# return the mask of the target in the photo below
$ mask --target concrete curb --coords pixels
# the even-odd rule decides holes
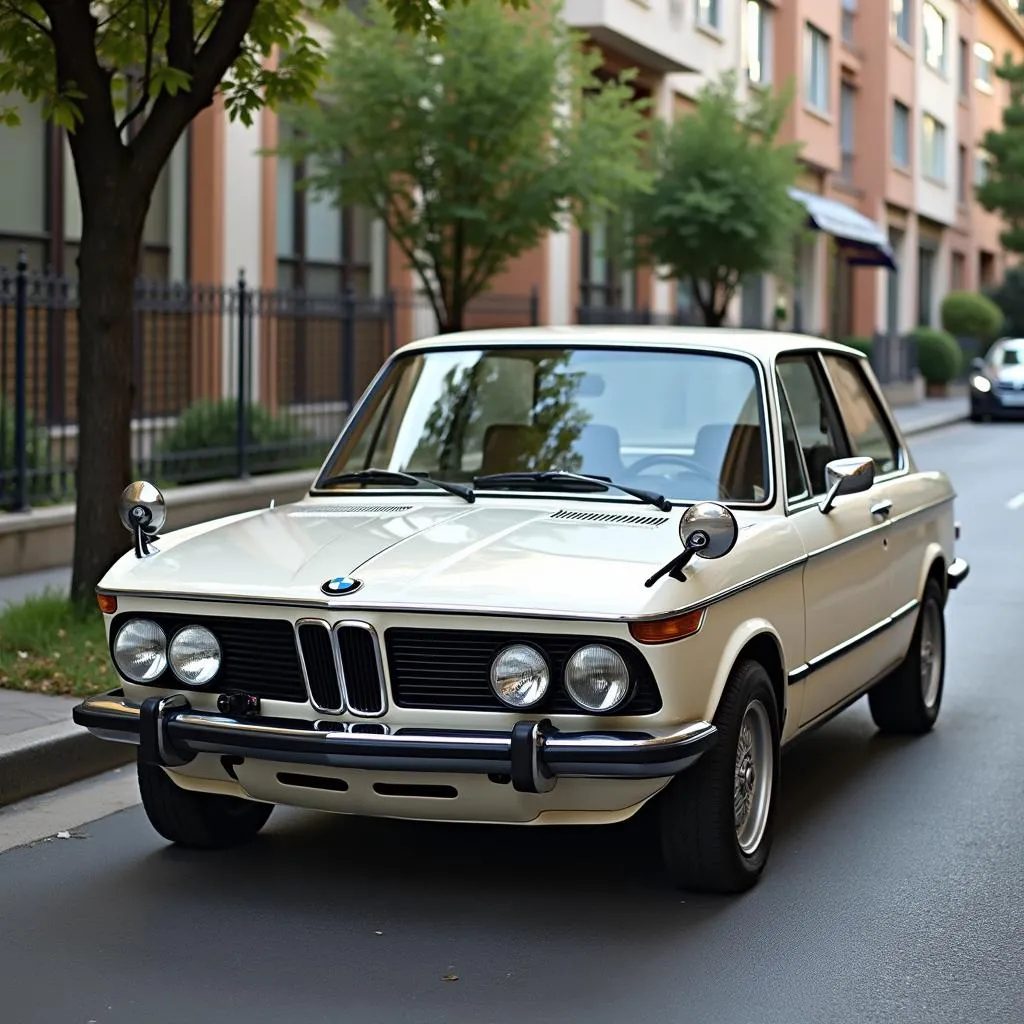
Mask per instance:
[[[952,415],[946,414],[928,419],[916,424],[902,428],[902,432],[905,437],[909,437],[929,432],[946,427],[955,425],[969,420],[969,412],[965,411],[961,414]]]
[[[74,783],[128,763],[135,759],[137,748],[133,745],[100,740],[70,721],[45,726],[0,739],[0,807]]]

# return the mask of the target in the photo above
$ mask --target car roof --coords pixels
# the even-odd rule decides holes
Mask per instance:
[[[858,350],[816,336],[757,329],[636,325],[572,326],[508,328],[466,331],[423,338],[403,346],[399,351],[403,352],[457,347],[462,348],[543,345],[618,347],[634,345],[641,347],[690,348],[748,355],[767,362],[783,352],[812,349],[863,355]]]

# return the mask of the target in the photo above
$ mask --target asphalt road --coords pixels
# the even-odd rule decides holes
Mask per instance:
[[[5,1024],[321,1024],[544,1024],[548,1022],[749,1024],[1020,1024],[1024,1019],[1024,702],[1019,651],[1024,619],[1024,496],[1024,431],[1024,425],[963,425],[918,439],[912,446],[924,466],[949,470],[959,491],[958,512],[972,575],[948,607],[949,657],[944,708],[934,734],[913,742],[877,738],[863,701],[787,755],[777,841],[762,885],[740,899],[696,898],[665,888],[655,855],[629,826],[594,830],[445,828],[277,811],[259,843],[213,856],[171,850],[150,830],[137,806],[0,855],[0,1020]],[[39,811],[11,809],[0,827],[48,834],[111,809],[96,793],[130,792],[131,777],[95,782]]]

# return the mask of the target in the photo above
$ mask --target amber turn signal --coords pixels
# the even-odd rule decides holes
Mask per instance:
[[[705,607],[660,620],[632,622],[629,625],[629,632],[634,639],[645,644],[659,644],[674,641],[693,635],[701,628],[706,610]]]
[[[103,614],[114,614],[117,610],[117,599],[115,595],[97,594],[96,596],[99,609]]]

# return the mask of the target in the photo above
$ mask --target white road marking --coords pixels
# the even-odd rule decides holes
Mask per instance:
[[[1006,507],[1011,510],[1017,510],[1024,507],[1024,491],[1011,498],[1006,504]]]

